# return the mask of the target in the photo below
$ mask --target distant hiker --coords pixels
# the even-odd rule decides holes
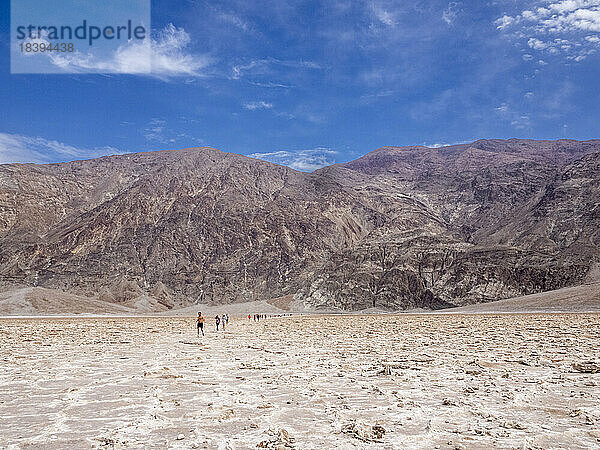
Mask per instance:
[[[205,335],[204,330],[204,326],[205,318],[203,317],[201,312],[198,312],[197,323],[197,328],[198,335],[199,337],[201,331],[202,333],[203,337]]]
[[[248,318],[248,320],[251,320],[251,316],[249,313]]]
[[[224,314],[222,314],[222,321],[221,319],[222,325],[222,330],[225,330],[226,320],[226,315]]]
[[[217,331],[219,330],[220,318],[218,314],[215,316],[216,330]]]

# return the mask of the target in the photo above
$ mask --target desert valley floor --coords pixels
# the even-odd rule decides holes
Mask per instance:
[[[193,318],[175,317],[0,319],[0,448],[320,448],[589,448],[600,445],[600,376],[595,365],[584,363],[599,360],[600,314],[469,314],[296,316],[255,321],[235,317],[224,332],[215,332],[210,320],[206,338],[196,338]]]

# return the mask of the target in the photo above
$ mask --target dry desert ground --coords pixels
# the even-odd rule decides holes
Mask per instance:
[[[210,319],[206,337],[196,338],[194,317],[0,318],[0,448],[295,448],[299,449],[360,448],[590,448],[600,446],[600,375],[599,370],[600,314],[432,314],[416,315],[331,315],[272,318],[256,322],[241,317],[233,319],[225,331],[216,332]]]

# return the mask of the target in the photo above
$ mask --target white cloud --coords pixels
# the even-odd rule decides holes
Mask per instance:
[[[196,77],[203,76],[202,70],[212,64],[212,58],[205,55],[199,55],[188,52],[187,48],[191,41],[191,37],[184,29],[175,27],[172,23],[157,33],[154,39],[146,40],[141,43],[131,41],[118,47],[113,53],[106,57],[100,57],[92,53],[75,52],[71,54],[46,53],[50,58],[53,64],[71,72],[100,72],[133,74],[153,76],[162,79],[168,79],[172,77],[187,76]]]
[[[256,101],[254,102],[250,102],[246,103],[243,105],[245,109],[252,110],[265,109],[269,109],[273,108],[274,104],[263,101]]]
[[[596,0],[564,0],[552,3],[547,7],[554,12],[560,13],[562,14],[571,12],[600,5],[600,3]]]
[[[280,151],[264,153],[255,153],[248,156],[287,166],[298,171],[311,172],[320,168],[331,165],[335,163],[335,157],[339,152],[326,148],[320,148],[292,151]]]
[[[542,28],[552,32],[585,31],[600,31],[600,2],[594,7],[584,7],[574,10],[568,10],[564,13],[554,14],[547,18],[540,21],[539,24]]]
[[[504,16],[498,19],[494,22],[497,26],[498,29],[502,29],[507,27],[515,22],[514,18],[510,16],[504,15]]]
[[[600,39],[593,35],[589,36],[589,32],[600,32],[600,0],[546,0],[545,5],[534,9],[527,9],[514,16],[505,15],[494,21],[497,28],[508,34],[517,40],[525,39],[528,47],[534,50],[555,55],[562,55],[566,58],[573,61],[581,61],[600,48]]]
[[[16,134],[0,133],[0,163],[45,163],[83,159],[89,159],[107,155],[121,154],[125,153],[118,149],[110,146],[90,148],[80,148],[54,140],[50,140],[39,137],[33,137]]]
[[[542,41],[536,38],[530,38],[528,41],[528,46],[533,49],[536,50],[544,50],[548,48],[551,44]]]

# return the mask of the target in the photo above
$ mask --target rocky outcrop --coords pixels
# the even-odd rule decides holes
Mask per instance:
[[[0,165],[0,288],[35,286],[59,289],[131,307],[137,304],[168,308],[200,303],[225,303],[290,296],[312,308],[438,308],[512,297],[580,283],[599,260],[600,141],[552,141],[494,140],[437,149],[421,147],[384,147],[347,164],[334,165],[309,174],[255,159],[207,148],[133,154],[51,165]]]
[[[334,305],[346,309],[355,306],[393,308],[443,307],[448,304],[461,305],[488,301],[546,291],[583,282],[600,257],[598,207],[600,200],[599,141],[550,141],[494,140],[437,149],[418,147],[399,148],[385,147],[349,163],[320,169],[320,173],[358,191],[372,204],[386,212],[386,222],[355,246],[336,253],[314,273],[312,281],[296,295],[314,308]],[[411,209],[406,204],[406,197],[413,202]]]

